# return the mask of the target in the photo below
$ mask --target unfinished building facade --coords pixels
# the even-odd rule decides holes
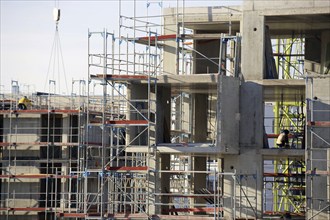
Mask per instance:
[[[88,81],[86,94],[64,97],[49,93],[33,93],[34,106],[26,110],[15,109],[18,94],[4,95],[0,119],[1,128],[0,213],[1,219],[258,219],[288,217],[299,219],[330,219],[330,94],[330,2],[324,1],[288,1],[252,1],[243,1],[241,6],[188,8],[184,6],[184,1],[178,1],[176,8],[165,8],[159,16],[139,16],[135,7],[131,17],[121,15],[119,37],[105,31],[88,33]],[[288,145],[283,148],[278,148],[275,142],[281,131],[290,130]],[[94,93],[95,88],[100,88],[101,96]]]

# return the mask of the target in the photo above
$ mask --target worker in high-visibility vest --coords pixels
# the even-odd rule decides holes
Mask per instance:
[[[277,146],[281,148],[285,146],[288,146],[289,144],[289,140],[288,138],[289,132],[288,130],[284,130],[284,131],[280,133],[278,137],[276,142]]]
[[[21,110],[26,110],[28,106],[31,106],[32,105],[32,101],[31,100],[26,97],[28,96],[25,96],[21,98],[18,103],[18,108]]]

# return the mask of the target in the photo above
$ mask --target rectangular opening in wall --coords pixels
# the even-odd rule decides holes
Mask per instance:
[[[306,31],[312,31],[310,30],[306,30],[296,29],[299,27],[304,27],[308,19],[307,17],[303,19],[299,16],[291,15],[293,16],[265,16],[265,46],[264,55],[265,59],[264,72],[264,79],[302,79],[304,72],[305,48],[305,41],[307,44],[306,35],[307,37]],[[314,33],[308,36],[314,35]]]
[[[264,102],[264,148],[280,148],[276,143],[280,135],[286,130],[290,131],[289,132],[287,140],[282,148],[287,149],[303,149],[305,145],[305,107],[305,103],[303,99],[299,100],[299,95],[296,95],[297,99],[294,101],[287,101],[283,100],[274,102]]]

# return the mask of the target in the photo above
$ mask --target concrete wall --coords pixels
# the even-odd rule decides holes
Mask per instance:
[[[3,142],[20,143],[27,143],[18,145],[17,147],[11,146],[4,148],[2,158],[0,159],[9,160],[10,157],[11,162],[3,162],[1,167],[3,175],[18,174],[36,174],[40,173],[39,164],[36,160],[39,158],[40,153],[39,146],[33,144],[33,142],[40,142],[40,134],[41,120],[40,115],[28,115],[20,114],[18,115],[5,115],[3,121]],[[3,207],[34,207],[38,206],[39,192],[40,192],[39,179],[22,178],[20,179],[6,179],[2,180],[1,189],[2,194],[1,199]],[[35,214],[33,211],[29,214]],[[16,158],[17,162],[13,162]]]
[[[225,176],[224,183],[224,197],[225,217],[230,217],[234,215],[232,207],[233,207],[232,200],[234,195],[238,196],[241,195],[241,201],[237,201],[236,206],[236,217],[257,219],[261,218],[263,210],[262,194],[263,184],[263,176],[262,157],[256,149],[241,149],[240,155],[226,155],[224,158],[223,172],[236,172],[236,179],[229,175]],[[240,210],[244,210],[243,213],[245,213],[241,216]]]
[[[2,203],[2,207],[38,207],[39,193],[40,192],[39,179],[25,178],[20,178],[18,179],[6,179],[2,180],[1,189],[2,194],[1,199]],[[13,167],[15,166],[8,167],[8,163],[3,163],[1,166],[6,167],[5,172],[3,172],[4,175],[9,174],[39,174],[39,169],[32,163],[26,162],[26,166],[19,166]],[[33,166],[29,166],[30,163]],[[9,188],[9,194],[8,193]]]
[[[239,154],[239,142],[240,132],[239,128],[240,120],[240,115],[239,102],[240,96],[239,92],[240,86],[240,82],[238,78],[228,77],[219,75],[218,80],[219,85],[218,88],[217,120],[217,147],[219,153],[230,154]]]
[[[263,120],[264,111],[263,98],[263,90],[261,85],[251,82],[243,82],[241,86],[240,95],[240,111],[239,109],[240,115],[240,133],[239,140],[241,148],[250,147],[263,148],[263,135],[264,131]]]
[[[329,1],[319,0],[311,0],[307,1],[295,0],[278,0],[274,1],[260,0],[244,0],[243,3],[243,10],[247,11],[248,10],[260,10],[258,11],[264,10],[275,9],[273,10],[284,9],[289,9],[293,10],[301,8],[309,8],[307,9],[318,7],[330,7],[330,3]]]
[[[4,119],[4,128],[3,135],[4,135],[3,142],[22,142],[29,143],[40,142],[40,138],[41,132],[40,133],[41,122],[40,115],[25,115],[21,114],[16,117],[15,115],[7,115]],[[20,145],[17,152],[18,154],[17,156],[39,156],[39,150],[38,146],[30,145]]]
[[[21,113],[17,115],[4,115],[3,121],[4,131],[3,129],[4,142],[18,143],[16,148],[13,146],[5,148],[1,159],[7,160],[11,157],[10,161],[2,163],[2,175],[11,174],[16,175],[33,174],[38,174],[55,173],[55,167],[57,167],[57,171],[64,175],[69,173],[69,166],[73,166],[69,162],[69,157],[73,162],[78,158],[74,158],[75,153],[69,151],[67,146],[54,146],[50,147],[37,145],[36,142],[43,142],[47,141],[47,134],[48,114],[27,114]],[[3,207],[42,207],[46,204],[41,200],[46,198],[46,193],[49,194],[54,191],[50,186],[46,190],[46,179],[34,178],[20,178],[16,179],[3,179],[1,186],[1,198]],[[63,141],[64,143],[77,141],[77,137],[72,139],[71,135],[77,135],[77,133],[72,134],[69,128],[71,126],[78,126],[71,124],[71,116],[64,114],[57,114],[55,122],[55,142],[59,142]],[[9,213],[9,219],[30,219],[30,214],[32,219],[36,219],[39,213],[30,211],[25,213],[23,218],[22,212]],[[67,193],[69,179],[57,180],[57,193]],[[55,162],[52,164],[52,158],[47,162],[45,161],[42,162],[38,159],[47,159],[47,149],[49,149],[50,158],[54,157],[54,159],[67,159],[68,163],[63,163]],[[55,183],[55,179],[50,179],[51,182]],[[52,127],[49,134],[53,134]],[[50,167],[47,169],[47,163]],[[101,142],[95,139],[94,134],[95,141]]]

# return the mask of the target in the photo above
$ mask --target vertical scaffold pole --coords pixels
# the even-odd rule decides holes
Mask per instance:
[[[103,219],[105,200],[106,197],[105,192],[106,192],[105,187],[105,175],[104,177],[105,171],[105,166],[106,162],[105,158],[106,150],[105,151],[106,143],[106,130],[107,128],[105,127],[106,121],[106,115],[107,95],[107,44],[107,40],[108,34],[106,30],[107,29],[104,29],[103,36],[103,83],[103,103],[102,110],[102,154],[101,159],[102,157],[101,168],[101,177],[100,175],[101,183],[101,207],[100,212],[102,216],[102,220]]]

